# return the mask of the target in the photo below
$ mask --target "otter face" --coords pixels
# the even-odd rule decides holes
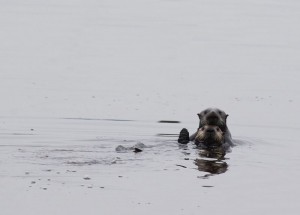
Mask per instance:
[[[228,116],[225,112],[217,108],[209,108],[204,110],[198,114],[200,120],[200,124],[199,127],[201,127],[207,125],[212,125],[217,126],[223,131],[225,131],[226,127],[226,120]]]
[[[213,145],[217,146],[221,145],[224,141],[224,134],[221,129],[217,126],[210,125],[206,125],[200,128],[199,128],[195,139],[195,143],[203,143],[206,145]]]

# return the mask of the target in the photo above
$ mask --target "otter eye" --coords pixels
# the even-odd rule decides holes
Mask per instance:
[[[207,114],[207,111],[204,111],[204,114]]]
[[[215,129],[218,131],[220,131],[220,128]]]
[[[219,114],[222,114],[221,110],[220,112],[219,110]]]

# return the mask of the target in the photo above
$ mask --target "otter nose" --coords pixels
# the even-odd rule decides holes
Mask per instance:
[[[210,128],[209,127],[206,131],[206,132],[211,133],[215,132],[214,131],[214,129]]]

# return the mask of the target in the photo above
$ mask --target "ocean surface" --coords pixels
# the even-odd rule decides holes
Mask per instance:
[[[14,1],[0,1],[0,118],[0,209],[4,215],[28,214],[32,215],[95,214],[218,214],[254,214],[295,215],[299,213],[300,175],[299,135],[300,123],[298,112],[300,101],[299,73],[300,69],[300,2],[291,0],[231,0],[227,1],[215,0],[130,0],[126,1],[116,0],[52,0]],[[208,107],[217,107],[229,114],[227,123],[236,145],[222,158],[205,154],[192,143],[181,145],[177,143],[179,131],[185,127],[192,133],[197,129],[198,123],[197,113]],[[142,152],[134,152],[134,148],[140,148]]]

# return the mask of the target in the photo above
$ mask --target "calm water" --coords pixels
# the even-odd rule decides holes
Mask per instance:
[[[1,199],[5,211],[17,211],[11,205],[17,202],[25,211],[25,205],[35,201],[47,208],[47,213],[54,213],[57,209],[51,207],[58,201],[64,201],[61,211],[85,211],[87,206],[91,210],[109,213],[116,213],[120,212],[138,214],[146,208],[149,214],[159,211],[171,211],[176,214],[187,213],[196,214],[198,209],[215,214],[231,209],[235,213],[259,213],[263,211],[278,214],[285,212],[292,215],[297,209],[297,196],[299,192],[299,186],[297,182],[300,168],[297,164],[300,159],[297,151],[298,147],[296,135],[298,128],[250,127],[239,125],[230,126],[233,134],[246,129],[249,133],[249,137],[236,137],[237,146],[222,159],[217,160],[215,156],[209,157],[191,143],[186,146],[177,145],[177,134],[183,126],[183,123],[174,124],[151,121],[133,121],[73,118],[64,118],[60,119],[50,118],[2,118],[3,125],[7,128],[1,131],[1,183],[7,194],[11,193],[13,188],[29,198],[21,201],[18,196],[12,203],[7,197],[2,195]],[[116,151],[117,146],[131,147],[141,143],[145,145],[140,153],[135,153],[131,150]],[[72,204],[68,200],[71,196],[74,202],[81,202],[85,207]],[[41,206],[33,206],[34,211],[41,211]],[[49,198],[50,203],[39,197],[40,195]],[[192,123],[184,124],[193,127]]]
[[[100,214],[217,214],[298,214],[300,208],[298,201],[300,190],[299,121],[298,111],[300,103],[299,82],[300,59],[299,2],[282,0],[192,0],[188,1],[172,0],[91,0],[81,1],[59,0],[30,0],[26,1],[14,0],[0,2],[0,184],[1,188],[0,201],[1,214],[59,215]],[[185,126],[192,133],[198,125],[197,113],[211,106],[223,109],[229,114],[228,125],[237,145],[224,157],[209,155],[190,144],[186,146],[178,146],[176,134]],[[142,152],[136,154],[127,148],[143,145]],[[161,120],[174,120],[182,123],[157,123]]]

